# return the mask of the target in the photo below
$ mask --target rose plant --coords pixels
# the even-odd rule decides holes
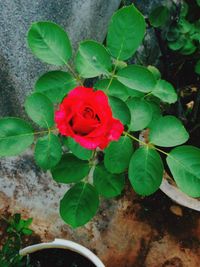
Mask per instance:
[[[86,224],[96,213],[99,206],[99,196],[107,198],[119,196],[124,188],[126,175],[136,193],[146,197],[159,189],[163,177],[164,167],[160,153],[166,157],[166,162],[179,188],[187,194],[193,197],[200,197],[200,149],[193,146],[185,145],[179,147],[189,139],[189,135],[182,122],[177,118],[171,115],[162,115],[161,108],[177,102],[177,94],[172,84],[162,79],[159,71],[154,66],[128,65],[128,60],[136,51],[142,42],[145,32],[145,20],[141,13],[132,5],[119,9],[113,16],[109,24],[106,42],[106,47],[94,40],[87,40],[80,43],[76,55],[72,56],[72,49],[68,35],[64,30],[54,23],[50,22],[39,22],[33,23],[28,33],[28,45],[35,56],[46,63],[61,67],[62,70],[53,70],[42,75],[36,82],[34,92],[28,96],[25,102],[25,110],[34,123],[36,130],[27,122],[19,118],[1,118],[0,123],[0,153],[1,157],[16,155],[26,150],[32,144],[36,145],[34,155],[36,164],[45,170],[50,170],[54,180],[59,183],[73,184],[60,201],[60,214],[63,220],[74,228]],[[149,131],[147,143],[140,139],[137,134],[145,129]],[[93,88],[88,88],[84,85],[86,79],[97,78],[90,80]],[[162,147],[173,148],[170,152],[164,151]],[[67,67],[65,72],[62,67]]]

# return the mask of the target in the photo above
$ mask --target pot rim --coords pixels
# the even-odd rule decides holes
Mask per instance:
[[[63,239],[55,238],[55,240],[51,242],[46,242],[33,245],[26,247],[20,250],[19,253],[21,256],[25,256],[28,254],[35,253],[33,252],[39,251],[45,249],[54,248],[67,249],[75,252],[85,257],[91,261],[97,267],[105,267],[105,266],[99,258],[91,251],[87,248],[75,242],[68,240]]]
[[[170,180],[170,175],[169,177],[167,173],[164,173],[162,182],[160,188],[160,190],[164,193],[171,199],[175,202],[182,206],[189,208],[196,211],[200,211],[200,201],[198,198],[194,198],[187,195],[183,192],[175,185],[170,183],[170,181],[168,181],[168,177]]]

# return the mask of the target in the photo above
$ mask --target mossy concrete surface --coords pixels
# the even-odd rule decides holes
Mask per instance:
[[[35,166],[31,150],[19,157],[15,157],[1,160],[0,171],[0,214],[5,217],[15,213],[20,212],[24,218],[33,217],[33,221],[32,228],[35,232],[34,236],[25,242],[28,243],[37,243],[39,240],[44,241],[50,241],[57,237],[72,240],[84,245],[96,253],[104,262],[107,267],[195,267],[199,266],[200,254],[200,213],[179,206],[172,201],[160,191],[150,197],[142,198],[138,196],[127,186],[123,196],[110,200],[102,200],[100,209],[96,216],[91,222],[84,226],[74,230],[63,222],[59,216],[59,200],[68,188],[68,185],[60,185],[54,182],[48,173],[43,173],[40,169]],[[0,240],[5,236],[5,228],[2,220],[0,223]]]

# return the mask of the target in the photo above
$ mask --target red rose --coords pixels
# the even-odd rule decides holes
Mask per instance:
[[[112,117],[112,111],[110,107],[108,102],[108,98],[102,90],[95,91],[91,88],[86,88],[81,86],[72,90],[60,105],[59,110],[55,114],[55,121],[59,130],[62,135],[69,136],[73,138],[82,146],[88,149],[94,149],[98,147],[104,149],[108,145],[110,141],[117,140],[119,139],[124,129],[123,124],[119,120]]]

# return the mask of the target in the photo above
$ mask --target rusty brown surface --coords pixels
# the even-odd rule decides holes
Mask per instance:
[[[135,195],[128,185],[123,196],[112,200],[102,200],[100,209],[97,215],[93,220],[85,226],[74,230],[63,223],[58,214],[58,206],[59,200],[67,189],[66,185],[60,186],[53,181],[48,173],[43,173],[35,166],[31,152],[27,152],[22,156],[1,160],[0,171],[0,209],[1,215],[8,216],[13,213],[20,212],[24,218],[33,217],[32,228],[36,234],[24,243],[31,244],[41,241],[49,241],[55,238],[63,238],[73,240],[84,245],[92,250],[100,257],[107,267],[198,267],[200,260],[200,217],[199,213],[177,205],[162,193],[158,192],[150,197],[142,198]],[[2,219],[0,222],[0,236],[1,244],[5,234],[5,225]]]

